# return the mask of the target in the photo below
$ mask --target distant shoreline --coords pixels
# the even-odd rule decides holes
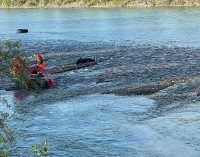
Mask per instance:
[[[34,6],[24,5],[16,6],[18,5],[10,6],[0,6],[0,9],[19,9],[26,9],[39,8],[37,9],[44,8],[50,9],[57,8],[91,8],[159,8],[164,7],[162,8],[169,7],[200,7],[200,3],[198,4],[187,4],[181,5],[177,4],[163,5],[164,4],[159,5],[151,4],[153,3],[148,4],[144,3],[128,4],[124,5],[125,4],[116,4],[116,5],[108,3],[104,4],[100,4],[90,5],[89,4],[74,2],[76,3],[63,4],[59,5],[55,4],[51,4],[43,5],[39,4]]]
[[[123,8],[132,9],[130,8],[134,9],[139,8],[143,9],[144,7],[144,9],[147,8],[194,8],[192,7],[196,8],[200,8],[200,4],[199,6],[180,6],[176,5],[178,6],[146,6],[140,7],[142,6],[122,7],[117,7],[101,6],[95,6],[89,7],[85,6],[81,7],[73,7],[63,6],[45,7],[47,6],[43,7],[38,6],[36,7],[32,7],[24,6],[22,7],[23,6],[15,7],[17,6],[13,7],[0,7],[0,9],[108,9]]]

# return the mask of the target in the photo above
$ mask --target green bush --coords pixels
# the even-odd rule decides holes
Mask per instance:
[[[28,59],[26,55],[20,50],[20,43],[18,42],[14,42],[8,40],[0,42],[0,70],[3,75],[7,76],[16,83],[16,85],[23,89],[25,89],[27,85],[28,82],[30,82],[30,79],[28,75],[27,76],[25,72],[19,74],[15,74],[12,69],[12,66],[13,58],[18,58],[23,62],[26,67],[27,65]]]
[[[0,71],[5,74],[9,76],[10,78],[11,76],[11,70],[10,72],[12,58],[17,57],[18,57],[25,61],[27,57],[20,49],[21,44],[19,43],[21,42],[14,42],[9,40],[5,40],[5,41],[0,42]]]
[[[27,0],[26,4],[29,6],[37,6],[39,4],[40,0]]]
[[[10,6],[11,4],[11,0],[2,0],[1,2],[2,6]]]
[[[15,2],[16,4],[14,5],[20,6],[25,4],[26,2],[26,0],[16,0]]]
[[[63,4],[73,3],[77,1],[78,0],[63,0]]]
[[[11,115],[3,111],[0,111],[0,156],[3,157],[8,157],[7,153],[6,153],[8,149],[11,145],[12,143],[15,139],[14,133],[13,133],[11,129],[7,123],[7,121],[11,116]],[[8,107],[9,109],[10,105],[8,103],[8,102],[5,98],[0,95],[0,105],[4,105]]]
[[[48,155],[47,140],[44,141],[44,142],[37,144],[32,145],[30,148],[30,152],[33,154],[37,155],[37,157],[41,157],[44,156],[44,157]]]

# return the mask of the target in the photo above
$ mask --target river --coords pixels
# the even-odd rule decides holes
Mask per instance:
[[[110,42],[112,41],[122,43],[126,42],[149,43],[166,43],[173,42],[181,44],[195,45],[200,42],[199,36],[200,32],[200,15],[199,8],[160,8],[152,9],[147,9],[0,9],[0,17],[1,21],[0,30],[0,39],[7,39],[7,38],[25,41],[40,40],[72,40],[86,42],[94,42],[99,41]],[[18,28],[25,28],[29,29],[29,33],[25,35],[15,33]]]
[[[11,109],[0,108],[11,113],[16,112],[16,116],[8,121],[17,138],[9,151],[11,157],[23,157],[32,156],[29,151],[29,147],[34,144],[48,139],[48,146],[49,156],[53,157],[80,156],[91,157],[95,156],[102,157],[107,156],[126,157],[200,157],[200,101],[193,100],[194,91],[188,93],[191,101],[183,102],[175,101],[170,104],[166,103],[161,105],[156,101],[145,96],[120,96],[112,94],[102,94],[104,91],[126,86],[132,83],[146,83],[160,79],[170,72],[179,75],[198,75],[199,65],[197,61],[199,57],[200,29],[200,8],[163,8],[129,9],[122,8],[118,9],[0,9],[0,39],[20,40],[25,51],[30,54],[37,51],[60,57],[62,63],[68,63],[83,56],[96,57],[103,60],[94,67],[77,70],[53,76],[56,83],[56,87],[41,94],[22,95],[17,92],[6,92],[0,89],[0,94],[7,98],[11,105]],[[180,83],[158,93],[162,95],[176,91],[179,85],[184,90],[184,83]],[[17,28],[29,28],[29,34],[16,34]],[[97,83],[97,79],[104,74],[108,77],[108,82]],[[190,60],[194,70],[186,69],[185,56]],[[146,68],[151,65],[155,68],[150,75]],[[157,68],[156,62],[161,62],[165,70]],[[53,59],[49,59],[48,64],[59,64]],[[167,62],[173,67],[174,72],[169,68]]]

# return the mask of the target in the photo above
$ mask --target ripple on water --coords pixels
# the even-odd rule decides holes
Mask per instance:
[[[44,139],[48,139],[50,155],[55,156],[113,156],[154,157],[159,156],[168,157],[172,156],[181,157],[198,157],[200,153],[199,147],[200,143],[199,125],[200,115],[197,109],[195,113],[191,112],[191,108],[199,106],[193,105],[188,109],[181,110],[177,113],[171,113],[167,115],[141,121],[140,120],[151,108],[155,107],[156,103],[155,101],[144,97],[134,97],[95,94],[73,98],[63,102],[58,102],[54,104],[45,104],[38,106],[34,106],[30,107],[31,113],[25,115],[26,121],[24,122],[17,121],[16,125],[14,125],[17,138],[17,140],[11,153],[15,151],[16,156],[21,156],[28,153],[27,147],[33,143],[36,143]]]

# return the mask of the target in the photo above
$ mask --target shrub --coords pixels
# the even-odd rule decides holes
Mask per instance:
[[[3,111],[0,111],[0,156],[2,157],[6,157],[8,156],[6,152],[7,152],[8,148],[10,147],[12,143],[15,139],[15,137],[11,129],[7,123],[7,121],[11,116],[11,115]],[[10,107],[10,105],[9,105],[7,100],[4,97],[0,96],[0,104],[2,105],[6,105],[4,106]]]
[[[37,6],[39,4],[40,0],[29,0],[25,3],[29,6]]]
[[[8,76],[12,77],[11,76],[11,70],[10,72],[12,58],[17,57],[21,58],[24,61],[26,61],[27,57],[20,49],[21,44],[19,43],[21,42],[16,41],[14,42],[9,40],[5,40],[5,41],[0,42],[0,71]]]
[[[3,6],[10,6],[11,4],[11,0],[1,0],[2,7]]]
[[[0,42],[0,68],[1,74],[7,76],[13,80],[19,87],[22,87],[22,89],[26,89],[27,83],[25,83],[29,81],[29,79],[28,75],[24,72],[17,74],[13,72],[12,66],[13,58],[17,58],[23,63],[24,67],[28,67],[26,62],[28,61],[27,57],[20,49],[20,43],[18,42],[14,42],[7,40],[5,41]]]

